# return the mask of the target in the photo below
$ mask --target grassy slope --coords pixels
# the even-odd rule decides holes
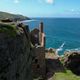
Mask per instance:
[[[56,73],[55,74],[53,78],[53,80],[80,80],[80,77],[73,74],[71,71],[67,70],[64,74],[64,72],[60,72]]]
[[[7,18],[11,19],[15,19],[16,18],[20,20],[25,20],[26,18],[26,20],[30,18],[20,15],[11,14],[6,12],[1,12],[0,10],[0,20],[3,19]]]
[[[17,31],[16,26],[14,25],[7,24],[3,23],[0,23],[0,33],[5,33],[10,36],[14,36],[15,38]]]

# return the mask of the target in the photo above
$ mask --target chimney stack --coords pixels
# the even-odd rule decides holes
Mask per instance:
[[[42,21],[39,25],[39,40],[40,46],[42,42],[42,38],[43,28],[43,23]]]

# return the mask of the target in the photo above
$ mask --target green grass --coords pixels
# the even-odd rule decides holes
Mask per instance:
[[[17,15],[5,12],[1,12],[0,10],[0,20],[6,19],[6,18],[19,21],[29,19],[29,18],[22,15]]]
[[[67,72],[59,72],[55,73],[54,77],[53,75],[53,80],[80,80],[80,77],[75,75],[69,70],[65,71]]]
[[[0,33],[5,33],[9,36],[11,36],[15,37],[16,35],[17,30],[15,25],[13,25],[1,23],[0,26]]]

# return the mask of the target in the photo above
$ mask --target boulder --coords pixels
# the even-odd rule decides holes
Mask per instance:
[[[80,75],[80,52],[74,51],[70,51],[72,52],[66,52],[65,54],[64,61],[64,65],[74,73],[77,75]]]

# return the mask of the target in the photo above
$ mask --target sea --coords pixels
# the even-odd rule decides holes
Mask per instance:
[[[58,52],[59,55],[63,55],[65,51],[72,51],[70,50],[74,51],[72,50],[77,51],[79,51],[80,49],[80,18],[32,18],[32,20],[26,21],[24,21],[24,24],[29,25],[30,30],[33,30],[35,28],[39,28],[39,23],[42,22],[44,23],[44,31],[46,35],[46,48],[55,48]]]

